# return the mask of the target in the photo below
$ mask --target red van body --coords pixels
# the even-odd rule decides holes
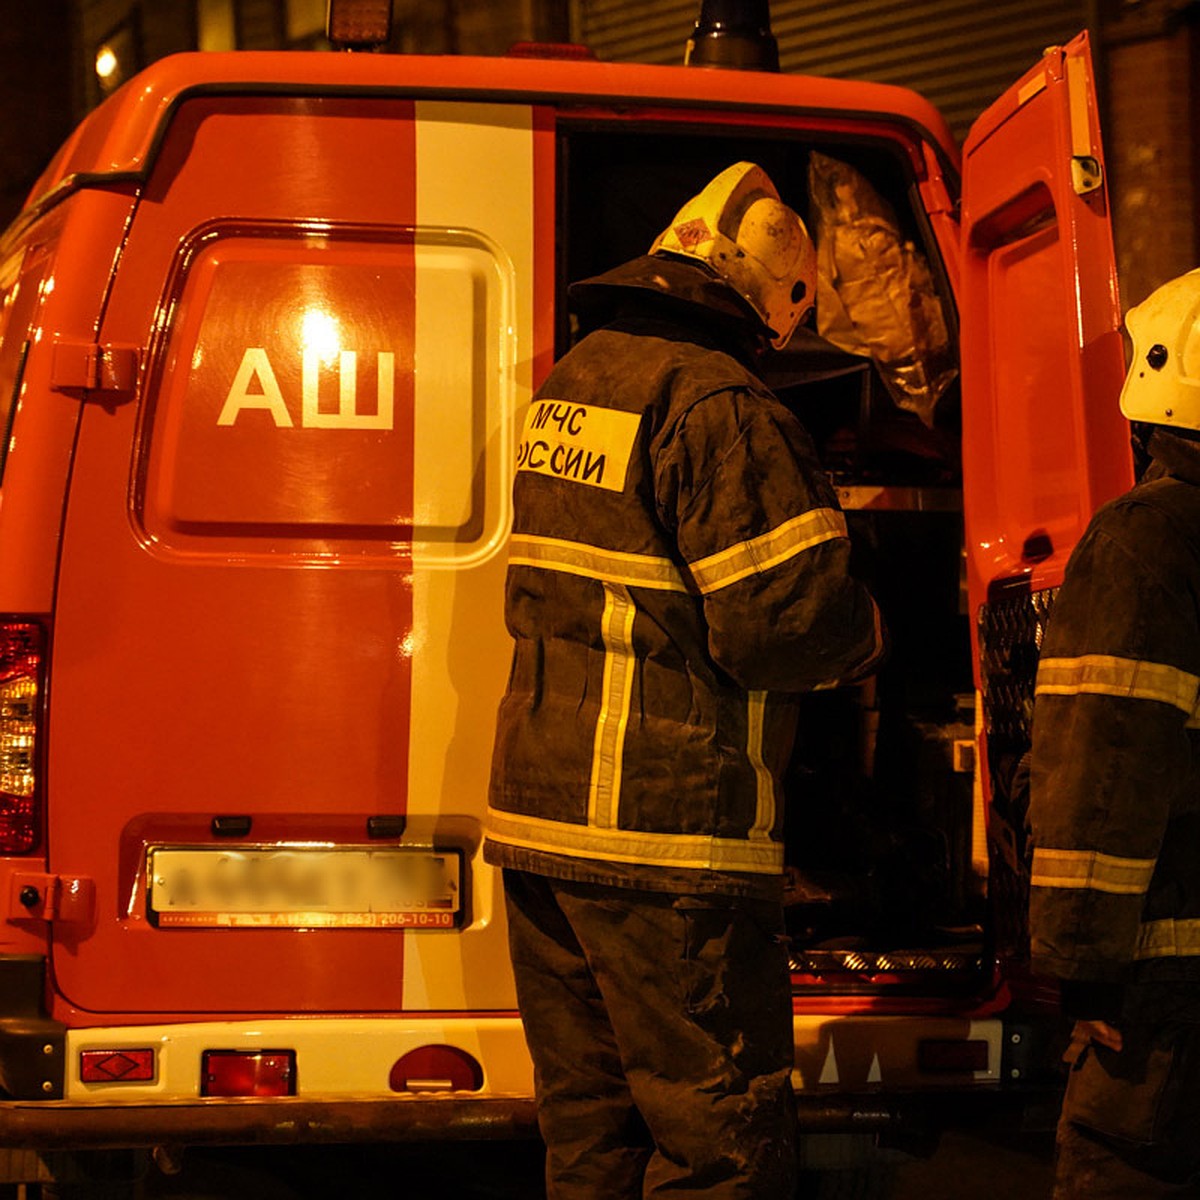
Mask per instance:
[[[1022,810],[1013,770],[1025,749],[1038,633],[1067,557],[1095,507],[1133,482],[1127,430],[1115,402],[1124,368],[1104,168],[1085,36],[1048,53],[977,121],[960,155],[938,113],[914,93],[882,85],[747,72],[541,60],[284,53],[186,54],[156,62],[86,119],[44,174],[0,250],[0,1092],[0,1145],[23,1150],[529,1132],[533,1083],[508,969],[499,877],[480,857],[493,716],[510,660],[501,602],[515,437],[529,395],[573,336],[565,285],[642,251],[678,203],[731,160],[762,161],[795,207],[813,151],[853,161],[893,207],[906,244],[923,256],[953,338],[955,379],[934,423],[905,424],[900,442],[880,437],[893,416],[866,359],[841,358],[820,376],[822,414],[845,410],[859,441],[830,467],[851,523],[873,548],[875,579],[896,643],[891,684],[834,695],[812,719],[857,765],[811,745],[797,768],[794,959],[798,1095],[810,1129],[880,1129],[913,1099],[999,1092],[1030,1079],[1041,990],[1022,970]],[[889,927],[879,915],[916,886],[924,916]],[[26,1178],[11,1148],[0,1178]]]

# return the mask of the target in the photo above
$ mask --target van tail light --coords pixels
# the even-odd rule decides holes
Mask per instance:
[[[40,822],[37,760],[42,719],[41,695],[45,652],[45,633],[41,626],[32,622],[0,621],[0,854],[20,854],[34,849],[39,839]]]
[[[202,1054],[201,1082],[200,1095],[208,1097],[290,1096],[296,1093],[296,1073],[295,1052],[291,1050],[257,1051],[226,1051],[208,1050]]]

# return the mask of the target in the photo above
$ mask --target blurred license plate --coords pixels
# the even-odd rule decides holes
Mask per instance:
[[[226,849],[151,847],[148,859],[148,907],[151,921],[159,926],[214,927],[308,927],[312,926],[454,928],[461,912],[461,858],[458,851],[400,847],[330,849],[301,847]]]

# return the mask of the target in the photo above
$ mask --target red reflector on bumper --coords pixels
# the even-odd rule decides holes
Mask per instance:
[[[151,1048],[132,1049],[123,1048],[118,1050],[83,1050],[80,1055],[80,1077],[84,1083],[143,1082],[153,1081],[155,1074],[155,1051]]]
[[[931,1073],[958,1073],[987,1071],[989,1063],[989,1045],[986,1040],[948,1039],[926,1039],[918,1042],[918,1064],[920,1072]]]
[[[295,1052],[288,1050],[253,1052],[225,1051],[205,1051],[202,1057],[201,1096],[216,1097],[282,1096],[295,1094]]]

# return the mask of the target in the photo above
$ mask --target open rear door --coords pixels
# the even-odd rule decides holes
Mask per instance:
[[[964,449],[974,610],[985,600],[988,587],[1016,576],[1036,584],[1060,579],[1062,566],[1096,506],[1131,485],[1128,431],[1116,405],[1124,367],[1109,204],[1087,35],[1081,35],[1064,48],[1054,48],[972,125],[964,150],[963,213],[962,366],[965,401]]]
[[[1023,806],[1017,768],[1029,744],[1029,724],[1040,632],[1067,559],[1096,507],[1132,485],[1129,430],[1117,407],[1124,366],[1108,195],[1088,40],[1084,33],[1064,47],[1055,47],[975,122],[964,145],[961,300],[965,505],[969,586],[980,670],[990,782],[992,844],[1013,871],[1021,875]]]

